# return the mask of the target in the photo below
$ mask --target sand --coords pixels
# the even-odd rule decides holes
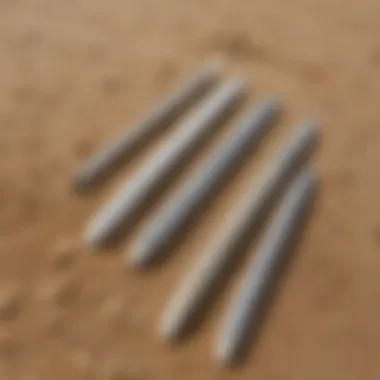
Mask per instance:
[[[218,1],[78,0],[0,0],[0,238],[0,379],[216,379],[320,380],[379,379],[380,367],[380,232],[379,173],[380,156],[379,99],[380,84],[379,1],[297,0]],[[251,102],[273,93],[282,93],[286,109],[277,128],[214,202],[164,266],[141,274],[124,265],[119,255],[129,251],[134,234],[115,251],[95,256],[83,245],[82,234],[90,217],[164,140],[165,136],[127,166],[126,170],[95,195],[79,198],[71,191],[72,178],[79,165],[99,147],[139,119],[152,107],[209,59],[221,60],[225,76],[240,75],[246,79]],[[189,264],[217,238],[235,203],[245,195],[253,177],[261,171],[297,122],[314,115],[320,119],[322,143],[314,162],[322,184],[315,209],[255,345],[243,367],[234,370],[220,369],[214,358],[215,345],[222,318],[244,272],[244,266],[192,338],[177,347],[164,344],[157,333],[158,321],[170,296]],[[212,147],[229,132],[230,121],[180,176],[177,185],[206,157]]]

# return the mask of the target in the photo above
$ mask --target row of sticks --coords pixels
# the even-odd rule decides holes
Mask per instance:
[[[188,273],[169,304],[163,318],[160,331],[166,340],[175,341],[185,336],[205,309],[216,296],[217,290],[226,280],[237,257],[242,255],[244,242],[255,237],[261,225],[280,198],[280,203],[244,280],[234,303],[228,313],[217,348],[217,356],[222,363],[233,363],[239,358],[254,327],[258,327],[259,316],[272,284],[275,280],[284,261],[286,252],[301,226],[316,189],[316,178],[313,170],[305,165],[317,145],[317,131],[314,121],[308,121],[299,126],[260,178],[254,182],[239,211],[230,218],[215,247],[201,256]],[[243,81],[233,78],[211,94],[195,111],[191,116],[179,125],[164,147],[141,169],[91,221],[84,238],[91,248],[97,249],[108,245],[127,231],[135,222],[143,207],[169,186],[169,179],[186,165],[202,139],[213,134],[228,112],[234,108],[244,95]],[[182,231],[188,229],[199,211],[205,209],[221,186],[234,172],[236,168],[272,127],[279,113],[281,102],[274,96],[255,107],[233,132],[231,137],[218,146],[195,173],[184,183],[143,229],[129,259],[135,267],[143,268],[165,258],[180,238]],[[132,158],[153,138],[164,130],[197,99],[211,89],[218,79],[218,71],[208,67],[187,83],[185,87],[153,111],[146,120],[91,159],[79,171],[75,179],[75,188],[82,193],[100,185],[124,162]]]

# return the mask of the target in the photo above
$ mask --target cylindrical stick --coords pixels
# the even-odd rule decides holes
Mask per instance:
[[[133,264],[139,267],[148,265],[158,257],[168,253],[170,244],[176,237],[185,225],[187,226],[200,207],[206,204],[207,200],[212,196],[223,179],[235,168],[235,164],[247,154],[263,136],[270,127],[278,113],[280,107],[277,97],[266,101],[253,109],[245,120],[225,143],[218,147],[208,160],[189,179],[179,190],[158,215],[153,218],[142,232],[133,252],[132,259]]]
[[[122,164],[129,158],[131,158],[143,148],[150,140],[170,126],[173,120],[190,107],[192,103],[210,89],[217,79],[217,71],[215,67],[207,67],[200,73],[188,81],[184,86],[159,106],[153,109],[149,115],[132,129],[115,141],[111,142],[102,150],[89,159],[85,164],[78,172],[74,180],[74,188],[79,192],[90,190],[100,184]]]
[[[225,84],[205,101],[199,108],[197,112],[184,122],[171,137],[166,145],[154,155],[145,167],[137,173],[136,177],[129,181],[90,224],[86,233],[87,243],[94,247],[105,245],[112,241],[136,216],[148,202],[153,193],[157,192],[170,178],[174,174],[185,165],[187,160],[193,155],[199,142],[205,137],[211,135],[229,111],[237,105],[243,94],[243,85],[241,79],[235,79]]]
[[[255,324],[272,283],[279,271],[290,242],[301,226],[300,222],[308,206],[316,187],[316,179],[311,169],[305,169],[291,185],[281,202],[280,207],[273,221],[268,230],[253,262],[249,269],[236,298],[227,316],[217,347],[217,357],[223,364],[231,364],[236,359],[242,348],[247,343],[246,338],[250,336],[254,328],[259,327]]]
[[[273,161],[272,165],[264,173],[263,177],[253,182],[253,189],[244,205],[240,214],[233,218],[232,222],[228,221],[226,230],[221,233],[222,238],[211,252],[201,256],[187,275],[172,299],[166,311],[162,322],[161,331],[166,340],[175,340],[181,338],[191,325],[207,302],[211,302],[214,295],[214,290],[219,284],[224,274],[230,266],[238,252],[241,243],[248,234],[252,239],[257,231],[257,226],[262,220],[272,203],[274,198],[285,184],[289,176],[299,164],[303,163],[313,151],[316,145],[317,137],[316,128],[313,123],[307,123],[300,126],[281,151]]]

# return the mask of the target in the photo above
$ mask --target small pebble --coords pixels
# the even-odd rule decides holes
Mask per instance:
[[[21,297],[20,292],[17,286],[12,284],[10,284],[1,286],[0,299],[0,321],[8,321],[16,319],[19,315],[21,311]]]
[[[93,63],[100,63],[104,61],[107,57],[107,54],[105,46],[100,42],[93,42],[88,44],[88,48],[86,54],[88,58],[90,58]]]
[[[93,141],[91,141],[87,138],[88,139],[79,140],[75,145],[73,150],[74,152],[75,157],[82,159],[89,157],[93,150],[94,150],[94,146]]]
[[[111,76],[104,78],[101,83],[101,87],[104,93],[118,93],[122,91],[125,85],[122,78],[117,76]]]
[[[167,61],[162,63],[158,69],[157,76],[156,76],[158,84],[160,85],[165,84],[178,75],[178,66],[176,62],[172,61]]]
[[[104,318],[108,321],[113,323],[121,320],[124,312],[125,306],[124,300],[121,297],[115,296],[107,299],[104,304],[102,308],[101,312]]]
[[[54,311],[50,313],[47,317],[45,324],[46,330],[50,337],[60,337],[64,334],[65,330],[65,318],[61,311],[54,310]]]
[[[62,305],[66,305],[74,301],[78,295],[80,291],[79,285],[72,276],[57,275],[57,276],[45,281],[41,287],[37,291],[36,296],[39,301],[48,302],[52,303],[53,302]]]
[[[66,269],[70,267],[74,264],[76,254],[73,242],[69,239],[60,241],[57,245],[53,250],[51,260],[52,267],[59,270]]]
[[[147,318],[143,311],[138,307],[134,308],[131,307],[126,310],[125,320],[125,325],[127,329],[131,332],[137,333],[141,333],[141,331]]]

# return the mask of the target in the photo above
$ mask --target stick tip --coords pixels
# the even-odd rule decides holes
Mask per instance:
[[[239,91],[243,93],[245,93],[246,88],[246,82],[242,76],[237,75],[230,79],[231,80],[227,83],[230,83],[231,87],[235,89],[235,91]]]
[[[89,249],[95,254],[102,248],[103,248],[105,244],[105,240],[102,233],[92,224],[90,224],[85,231],[83,237],[84,242],[85,246]]]
[[[150,264],[152,255],[151,250],[150,244],[144,241],[138,241],[133,247],[129,258],[129,262],[131,266],[137,269],[141,269],[145,268]]]
[[[234,365],[236,363],[236,359],[237,351],[234,345],[230,344],[229,345],[229,342],[220,341],[217,347],[215,356],[217,363],[223,367],[230,367]]]
[[[158,330],[159,335],[162,340],[168,343],[173,343],[179,340],[180,332],[178,328],[178,325],[172,320],[171,315],[165,315]]]
[[[283,96],[279,94],[274,94],[270,96],[269,96],[265,102],[266,107],[269,108],[274,112],[278,112],[282,108],[283,102]]]
[[[318,144],[320,143],[322,137],[321,132],[319,126],[321,125],[321,121],[316,117],[311,117],[307,123],[309,127],[310,131],[310,132],[314,137],[315,143]]]
[[[314,117],[310,117],[303,122],[304,128],[314,135],[318,135],[319,133],[319,128],[320,122],[318,118]]]
[[[92,184],[90,179],[86,177],[83,173],[84,172],[79,171],[74,177],[71,184],[71,187],[74,193],[81,195],[86,194],[91,187]]]

